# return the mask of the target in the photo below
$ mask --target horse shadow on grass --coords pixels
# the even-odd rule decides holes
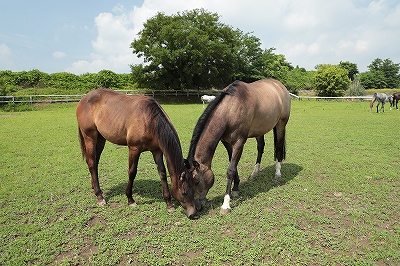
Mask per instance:
[[[156,179],[143,179],[139,178],[136,178],[133,184],[133,197],[138,205],[147,204],[152,204],[158,202],[164,202],[162,194],[162,188],[161,181]],[[107,202],[112,201],[122,195],[125,195],[126,186],[128,181],[126,179],[126,182],[122,182],[118,184],[113,186],[105,192],[105,198]],[[128,206],[126,197],[122,197],[124,198],[123,202],[118,202],[120,206],[124,204]]]
[[[303,167],[293,163],[283,163],[281,171],[282,176],[279,178],[275,178],[275,165],[271,165],[266,167],[259,171],[258,175],[254,177],[247,176],[247,178],[242,173],[241,181],[239,185],[240,195],[233,198],[236,207],[237,206],[249,199],[256,197],[258,194],[270,191],[273,188],[282,186],[294,179],[303,169]],[[203,214],[208,213],[210,210],[221,206],[224,200],[225,192],[225,185],[223,191],[220,191],[220,195],[208,200],[208,205],[200,212]],[[234,206],[232,207],[234,210]]]
[[[247,200],[255,197],[261,193],[267,192],[276,187],[282,186],[294,179],[303,169],[303,167],[292,163],[283,163],[281,171],[282,175],[279,179],[275,177],[275,165],[268,166],[262,169],[257,176],[244,178],[243,174],[239,185],[240,195],[234,198],[236,206]],[[134,199],[139,205],[146,204],[153,204],[157,202],[164,202],[162,191],[161,181],[156,179],[141,179],[140,177],[135,179],[133,186]],[[113,186],[108,190],[106,192],[105,198],[107,202],[111,201],[121,195],[125,195],[125,192],[127,181]],[[200,215],[208,214],[210,210],[220,206],[223,202],[225,190],[225,185],[223,190],[218,192],[220,195],[208,200],[206,207],[201,210]],[[118,202],[118,205],[128,204],[125,196],[123,202]],[[179,203],[172,198],[175,207],[179,208]]]

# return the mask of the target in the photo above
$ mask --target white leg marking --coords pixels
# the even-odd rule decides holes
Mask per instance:
[[[231,209],[230,204],[230,197],[229,195],[225,195],[224,200],[224,202],[221,208],[221,209],[225,210],[229,210]]]
[[[258,162],[254,167],[254,169],[250,177],[252,178],[258,175],[260,167],[260,165]]]
[[[280,176],[281,178],[281,164],[282,163],[278,162],[276,164],[276,172],[275,177],[279,178]]]

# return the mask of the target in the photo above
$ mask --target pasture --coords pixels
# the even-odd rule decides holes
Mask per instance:
[[[266,145],[260,173],[256,178],[249,179],[257,156],[256,141],[249,138],[238,167],[241,184],[241,195],[231,201],[232,212],[227,215],[220,214],[226,183],[227,155],[222,145],[218,146],[213,162],[216,181],[208,195],[208,207],[200,213],[200,220],[190,221],[175,200],[176,211],[167,213],[161,191],[161,185],[151,153],[142,153],[134,186],[134,198],[138,205],[132,208],[127,206],[125,187],[127,183],[127,148],[107,143],[99,165],[100,183],[108,203],[107,207],[99,207],[91,187],[87,165],[82,159],[78,141],[75,113],[76,104],[57,104],[45,106],[36,111],[13,113],[0,112],[0,265],[83,265],[241,265],[245,264],[260,265],[400,265],[400,154],[399,133],[400,111],[386,109],[384,114],[369,113],[369,102],[292,101],[291,117],[287,126],[287,158],[282,165],[282,179],[274,179],[273,140],[272,132],[266,135]],[[179,134],[185,158],[186,157],[193,128],[203,109],[200,104],[163,105]]]

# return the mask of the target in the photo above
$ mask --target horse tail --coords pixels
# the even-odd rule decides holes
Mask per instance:
[[[86,148],[84,140],[80,127],[78,125],[78,131],[80,146],[82,154],[82,158],[85,159],[86,157]]]
[[[274,160],[276,160],[279,162],[281,162],[286,159],[286,150],[285,131],[285,127],[279,129],[279,133],[278,130],[277,126],[273,127],[274,143]]]

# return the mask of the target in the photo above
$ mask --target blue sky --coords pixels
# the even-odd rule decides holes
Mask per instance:
[[[366,71],[369,64],[376,58],[390,58],[396,63],[400,63],[400,1],[394,0],[282,0],[278,1],[274,0],[220,0],[216,1],[202,0],[71,0],[67,1],[55,0],[0,0],[0,70],[18,71],[36,69],[49,73],[66,71],[77,74],[92,72],[96,73],[104,68],[119,73],[130,73],[129,65],[142,62],[132,52],[129,45],[137,36],[144,22],[158,12],[163,12],[168,15],[183,11],[202,7],[209,11],[218,13],[222,22],[245,32],[250,32],[261,40],[265,49],[276,47],[276,53],[284,54],[289,62],[309,70],[314,69],[315,65],[323,63],[337,64],[341,61],[349,61],[357,64],[360,71]]]

